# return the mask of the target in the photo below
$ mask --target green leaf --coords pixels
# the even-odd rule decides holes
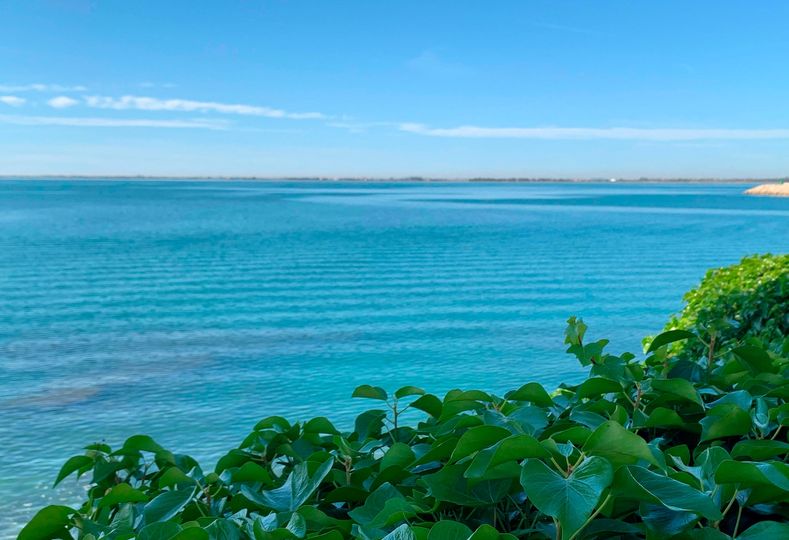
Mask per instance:
[[[389,483],[384,483],[367,498],[362,506],[348,512],[349,517],[367,529],[379,529],[390,526],[415,514],[414,510],[399,491]]]
[[[295,466],[283,485],[273,490],[256,493],[247,486],[242,486],[240,490],[245,497],[256,503],[279,512],[294,511],[307,501],[330,471],[334,462],[332,457],[319,466],[314,475],[310,477],[307,463],[300,463]]]
[[[253,461],[249,461],[231,473],[232,482],[260,482],[266,485],[271,484],[272,480],[268,471],[263,467]]]
[[[588,379],[578,386],[576,390],[576,395],[578,399],[591,398],[610,393],[621,393],[623,390],[622,384],[616,381],[600,377],[594,377]]]
[[[177,534],[183,530],[181,526],[173,522],[165,521],[152,523],[142,528],[142,529],[136,537],[136,540],[171,540]]]
[[[746,345],[733,349],[733,352],[744,367],[746,367],[753,375],[757,375],[761,373],[770,373],[775,371],[772,360],[765,350],[751,345]]]
[[[609,420],[600,425],[592,434],[586,442],[583,448],[586,454],[604,457],[614,465],[633,464],[642,459],[657,466],[657,462],[645,440],[636,434],[629,431],[616,422]]]
[[[429,494],[437,500],[467,506],[484,506],[498,501],[507,495],[511,483],[511,479],[499,480],[487,480],[470,482],[464,475],[466,467],[462,465],[446,465],[436,473],[424,476],[423,480],[429,489]]]
[[[646,537],[652,539],[662,539],[667,538],[689,540],[681,535],[688,533],[699,521],[699,516],[693,512],[672,510],[660,505],[648,503],[642,503],[639,508],[639,514],[646,528]]]
[[[144,435],[134,435],[126,440],[121,450],[115,453],[124,453],[121,451],[144,451],[154,453],[158,453],[166,450],[153,440],[150,436]]]
[[[428,540],[466,540],[471,536],[472,532],[470,528],[463,524],[452,520],[440,520],[434,524],[430,530],[428,537]]]
[[[762,521],[753,525],[737,537],[737,540],[777,540],[781,538],[789,538],[789,524],[772,521]]]
[[[684,420],[674,410],[662,407],[657,407],[651,412],[644,425],[646,427],[658,427],[662,428],[673,427],[679,427],[685,424]]]
[[[307,525],[304,517],[299,514],[294,512],[291,517],[286,527],[295,537],[299,538],[303,538],[306,534],[307,529]]]
[[[69,458],[60,470],[58,475],[53,485],[56,486],[64,479],[74,472],[83,469],[90,468],[94,462],[93,458],[83,455],[80,455]]]
[[[615,477],[614,487],[617,497],[623,500],[630,499],[660,505],[670,510],[693,512],[709,519],[715,520],[720,519],[721,515],[719,509],[708,495],[693,488],[682,482],[657,474],[639,466],[629,465],[618,470]]]
[[[395,396],[397,399],[401,399],[405,397],[416,395],[424,395],[425,391],[423,389],[413,386],[404,386],[395,391]]]
[[[70,518],[76,511],[68,507],[55,505],[51,505],[41,509],[25,527],[20,532],[17,540],[49,540],[55,538],[70,538],[65,531],[70,530]]]
[[[99,501],[98,508],[112,507],[113,506],[124,503],[136,503],[148,501],[148,496],[144,493],[126,483],[121,483],[116,485]]]
[[[745,457],[759,461],[785,455],[789,452],[789,443],[776,440],[762,439],[764,440],[746,440],[736,443],[731,452],[731,457],[735,459]]]
[[[369,410],[360,414],[355,420],[354,431],[361,441],[377,437],[380,435],[386,414],[384,410]]]
[[[194,479],[186,475],[182,470],[177,467],[168,467],[159,478],[158,484],[160,488],[166,488],[179,485],[193,485],[196,483]]]
[[[714,407],[709,410],[704,418],[699,421],[702,426],[701,442],[730,436],[745,435],[749,433],[752,427],[752,420],[750,414],[735,404],[731,403],[723,403]]]
[[[316,417],[305,423],[303,427],[304,432],[309,433],[340,435],[340,433],[328,419],[324,417]]]
[[[389,398],[387,392],[383,388],[366,384],[357,387],[353,392],[352,397],[359,398],[373,399],[378,400],[385,401]]]
[[[408,524],[402,524],[384,537],[382,540],[416,540],[416,537],[411,528]]]
[[[500,534],[498,530],[491,526],[486,524],[483,524],[477,528],[471,536],[469,536],[467,540],[496,540],[514,538],[516,537],[509,535]]]
[[[522,386],[517,390],[510,392],[505,395],[506,399],[513,401],[529,401],[540,407],[549,407],[553,405],[553,401],[548,393],[543,387],[543,386],[535,382],[531,382]]]
[[[486,425],[469,428],[460,438],[450,458],[450,462],[455,462],[474,453],[479,450],[486,448],[503,439],[511,435],[510,431],[502,427]]]
[[[779,462],[750,462],[730,460],[724,460],[715,471],[715,479],[717,483],[732,484],[737,484],[744,486],[772,485],[782,490],[789,492],[789,465]]]
[[[241,536],[238,527],[229,520],[220,518],[215,520],[209,525],[205,529],[210,540],[240,540]],[[298,537],[303,538],[303,535]]]
[[[404,468],[412,463],[415,459],[415,455],[412,449],[406,444],[399,442],[395,442],[389,449],[381,460],[381,471],[393,466]]]
[[[691,332],[683,330],[670,330],[661,334],[660,334],[653,339],[647,351],[648,354],[663,346],[679,341],[687,339],[695,339],[698,337]]]
[[[672,379],[655,379],[651,380],[652,389],[661,394],[668,394],[676,398],[693,402],[703,407],[703,402],[699,394],[692,383],[684,379],[676,378]]]
[[[214,537],[209,536],[209,532],[205,529],[197,527],[191,527],[185,528],[169,539],[171,540],[212,540]]]
[[[529,458],[547,458],[551,455],[540,443],[537,439],[529,435],[521,434],[508,437],[496,443],[492,446],[478,452],[464,474],[468,478],[481,478],[488,470],[505,462]]]
[[[290,430],[291,426],[288,420],[280,416],[272,416],[265,418],[257,423],[254,428],[255,431],[261,431],[269,429],[273,429],[278,432],[282,433]]]
[[[582,320],[573,316],[568,319],[567,324],[568,325],[565,330],[565,343],[571,345],[581,345],[586,331],[588,328]]]
[[[169,520],[179,513],[193,497],[195,490],[191,488],[163,492],[145,505],[143,513],[146,524],[150,524]]]
[[[612,483],[612,469],[607,461],[599,457],[589,457],[566,478],[553,470],[539,460],[529,459],[523,465],[520,480],[528,498],[541,512],[558,520],[561,526],[562,539],[567,540],[579,530],[595,508],[599,501],[604,490]]]
[[[430,394],[425,394],[411,403],[411,407],[421,410],[426,413],[435,418],[441,417],[443,406],[441,400],[434,395]]]

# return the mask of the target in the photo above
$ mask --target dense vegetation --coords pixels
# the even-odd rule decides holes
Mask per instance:
[[[293,424],[281,416],[266,418],[209,473],[188,456],[170,452],[145,435],[132,436],[118,449],[95,443],[65,463],[55,483],[71,475],[92,475],[87,499],[81,507],[49,506],[40,511],[21,533],[20,540],[60,538],[165,540],[212,539],[295,539],[486,540],[545,537],[566,540],[602,538],[789,539],[789,476],[787,430],[789,423],[789,340],[787,336],[787,257],[746,258],[741,265],[712,272],[687,296],[688,308],[669,323],[669,330],[652,339],[643,358],[606,353],[606,340],[587,341],[584,322],[571,317],[566,330],[567,351],[590,370],[585,381],[549,392],[533,381],[502,396],[476,390],[453,390],[441,398],[411,386],[389,393],[379,387],[361,386],[353,394],[380,405],[358,416],[353,431],[341,433],[326,417]],[[417,412],[421,422],[405,422]]]
[[[702,355],[709,343],[715,351],[730,348],[749,338],[758,339],[763,346],[786,355],[785,338],[789,332],[789,255],[745,257],[739,264],[723,268],[709,270],[699,286],[685,294],[686,307],[680,314],[671,318],[665,330],[682,329],[694,331],[702,339],[683,342],[678,348],[685,357],[692,358]]]

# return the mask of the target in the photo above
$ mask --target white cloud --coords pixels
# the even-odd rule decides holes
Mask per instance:
[[[34,84],[18,85],[6,85],[0,84],[0,92],[78,92],[87,91],[86,87],[81,85],[71,86],[67,86],[55,84],[51,84],[33,83]]]
[[[26,99],[15,96],[8,95],[6,96],[0,96],[0,103],[14,107],[18,107],[23,105],[26,103]]]
[[[168,111],[207,112],[268,117],[273,118],[302,119],[318,119],[327,118],[323,114],[315,112],[296,113],[274,108],[251,105],[199,101],[180,99],[164,99],[127,95],[118,98],[103,96],[85,96],[85,102],[89,107],[105,109],[125,110]]]
[[[81,127],[127,127],[160,128],[203,129],[221,130],[226,129],[229,125],[226,121],[209,119],[162,120],[156,119],[129,119],[82,117],[23,116],[11,115],[0,115],[0,123],[31,126],[58,126]]]
[[[415,123],[403,123],[398,127],[402,131],[427,136],[453,138],[498,138],[521,139],[551,139],[555,140],[578,139],[588,140],[593,139],[666,141],[712,140],[783,139],[789,139],[789,129],[728,129],[706,128],[695,129],[691,128],[625,128],[621,127],[601,128],[557,127],[511,127],[507,128],[483,127],[470,125],[448,128],[437,128]]]
[[[47,104],[51,107],[60,109],[65,108],[71,107],[78,104],[78,100],[65,96],[58,96],[47,101]]]

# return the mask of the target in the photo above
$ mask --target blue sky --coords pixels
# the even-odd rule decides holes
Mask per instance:
[[[577,1],[372,1],[342,2],[252,0],[196,1],[4,0],[0,4],[0,174],[86,174],[332,176],[768,177],[789,176],[789,3],[781,1]]]

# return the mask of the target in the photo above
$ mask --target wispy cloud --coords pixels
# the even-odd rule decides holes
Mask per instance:
[[[388,128],[395,128],[400,124],[393,122],[385,122],[381,121],[375,122],[362,122],[351,119],[343,119],[341,120],[328,122],[324,125],[330,127],[347,130],[352,133],[365,133],[374,128],[379,128],[383,127]]]
[[[23,105],[26,103],[26,99],[16,96],[9,95],[5,96],[0,96],[0,103],[10,106],[14,107],[18,107]]]
[[[130,119],[83,117],[24,116],[16,115],[0,115],[0,124],[7,124],[31,126],[55,126],[112,128],[123,127],[185,129],[200,129],[221,130],[229,128],[229,123],[225,121],[212,119]]]
[[[0,84],[0,92],[82,92],[87,90],[87,87],[81,85],[69,86],[54,84],[32,83],[33,84],[17,85]]]
[[[71,107],[76,105],[80,102],[78,100],[65,96],[58,96],[47,101],[47,104],[51,107],[60,109],[65,108]]]
[[[444,59],[438,54],[431,50],[424,50],[417,56],[408,60],[405,65],[410,69],[425,75],[450,78],[466,76],[472,73],[472,70],[466,65]]]
[[[139,88],[168,88],[168,89],[177,87],[177,85],[173,83],[158,83],[147,81],[138,83]]]
[[[201,101],[181,99],[162,99],[150,97],[128,95],[117,98],[104,96],[85,96],[85,103],[90,107],[104,109],[127,110],[164,111],[207,112],[276,118],[297,119],[323,119],[327,117],[323,114],[316,112],[290,112],[285,110],[262,106]]]
[[[427,136],[453,138],[496,138],[519,139],[548,139],[559,140],[574,139],[579,140],[600,139],[625,140],[670,141],[710,140],[785,139],[789,139],[789,129],[734,129],[702,128],[698,129],[686,128],[627,128],[621,127],[599,128],[569,127],[484,127],[471,125],[448,128],[437,128],[415,123],[403,123],[398,126],[401,131]]]

